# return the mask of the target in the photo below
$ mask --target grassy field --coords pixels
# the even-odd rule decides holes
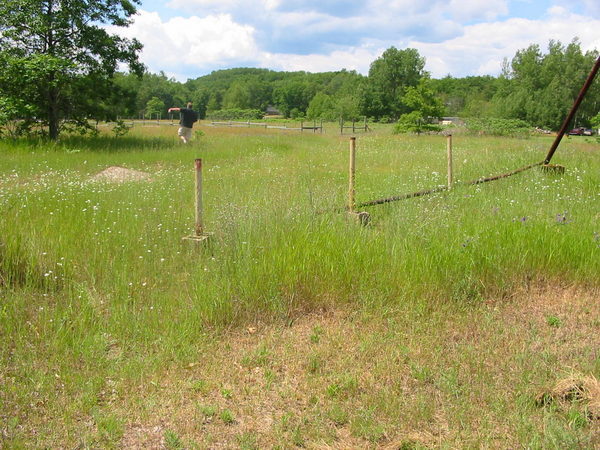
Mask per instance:
[[[324,134],[245,128],[196,127],[202,131],[188,147],[177,143],[175,126],[137,126],[126,137],[68,138],[57,144],[27,141],[0,141],[0,425],[0,448],[592,448],[600,446],[600,237],[600,143],[592,138],[565,138],[552,162],[566,166],[564,175],[550,175],[534,169],[497,182],[468,187],[464,182],[512,170],[542,160],[553,139],[545,136],[526,139],[454,136],[455,189],[449,192],[367,208],[372,224],[362,228],[339,211],[347,203],[348,138],[331,129]],[[440,136],[394,136],[384,127],[357,137],[357,203],[446,184],[445,138]],[[192,234],[194,223],[194,158],[203,157],[205,229],[214,233],[208,246],[199,248],[181,238]],[[150,178],[119,182],[97,179],[97,174],[114,165],[146,173]]]

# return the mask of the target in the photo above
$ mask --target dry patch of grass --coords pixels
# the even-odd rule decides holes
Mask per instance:
[[[600,443],[599,421],[591,415],[579,420],[574,411],[536,404],[536,396],[544,386],[557,385],[551,394],[561,403],[566,396],[557,392],[559,381],[575,370],[585,375],[586,385],[576,384],[591,413],[596,396],[589,382],[600,367],[597,353],[600,333],[598,292],[546,287],[524,292],[503,303],[493,302],[458,312],[452,305],[431,305],[416,312],[409,307],[377,312],[326,311],[301,317],[286,326],[257,324],[225,334],[197,355],[197,361],[184,367],[175,365],[135,386],[127,386],[123,401],[113,404],[113,412],[126,421],[121,445],[140,448],[155,443],[169,447],[258,448],[301,446],[309,448],[404,448],[484,446],[498,448],[548,444],[549,434],[553,442],[594,446]]]
[[[590,420],[600,420],[600,382],[593,376],[573,375],[566,378],[559,380],[551,390],[543,392],[538,396],[537,400],[538,406],[546,406],[556,401],[562,409],[568,409],[574,404],[580,406],[587,414]]]

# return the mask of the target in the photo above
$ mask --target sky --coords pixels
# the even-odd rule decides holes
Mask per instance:
[[[196,78],[218,70],[239,67],[265,68],[278,71],[301,71],[315,72],[353,70],[366,75],[372,62],[391,46],[401,49],[415,48],[426,61],[425,69],[435,78],[447,76],[496,75],[500,73],[504,58],[512,59],[517,50],[536,44],[545,52],[551,39],[566,45],[577,37],[584,51],[600,48],[600,0],[271,0],[141,0],[134,22],[127,28],[117,30],[120,35],[140,40],[144,46],[140,59],[152,73],[162,72],[179,81]]]

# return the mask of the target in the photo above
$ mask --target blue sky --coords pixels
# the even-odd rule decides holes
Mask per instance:
[[[389,47],[416,48],[426,60],[426,69],[435,77],[499,74],[504,58],[512,58],[517,50],[536,42],[545,50],[551,39],[567,44],[578,37],[584,50],[600,49],[600,0],[371,0],[351,1],[329,0],[143,0],[133,24],[118,33],[141,40],[145,47],[140,57],[152,73],[162,72],[180,81],[198,77],[216,70],[237,67],[257,67],[279,70],[331,71],[345,69],[367,74],[371,63]]]

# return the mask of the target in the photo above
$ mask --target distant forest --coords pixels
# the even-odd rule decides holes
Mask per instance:
[[[578,39],[566,45],[551,40],[545,53],[537,44],[518,51],[510,61],[505,59],[501,76],[472,76],[456,78],[449,75],[440,79],[432,79],[424,69],[425,61],[414,48],[401,50],[391,47],[371,64],[368,76],[347,70],[319,73],[297,72],[279,72],[266,69],[242,68],[215,71],[208,75],[180,83],[162,74],[145,73],[141,78],[134,75],[117,74],[115,83],[122,92],[118,115],[132,117],[156,115],[167,116],[167,109],[191,100],[202,118],[249,119],[262,117],[267,110],[279,112],[283,117],[298,119],[351,120],[366,116],[372,121],[393,122],[418,108],[428,108],[429,115],[488,118],[520,119],[532,126],[554,130],[559,128],[598,55],[598,51],[582,52]],[[599,113],[600,83],[596,80],[580,109],[574,126],[590,126],[590,120]]]

